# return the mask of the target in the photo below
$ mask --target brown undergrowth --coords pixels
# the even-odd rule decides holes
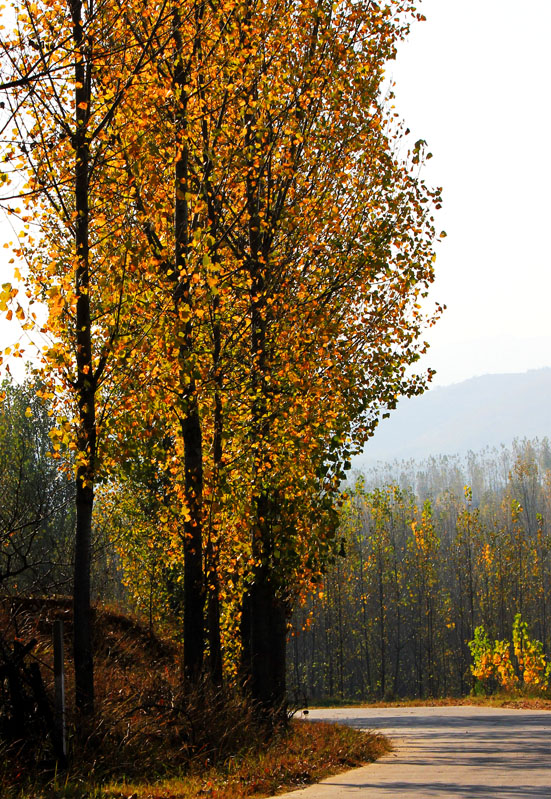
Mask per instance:
[[[137,799],[195,799],[203,796],[212,799],[247,799],[251,797],[272,796],[280,792],[317,782],[326,777],[373,761],[391,749],[387,738],[381,735],[362,732],[338,725],[298,720],[292,722],[288,730],[275,738],[265,747],[252,746],[249,750],[229,759],[225,763],[201,772],[196,765],[185,778],[161,780],[154,785],[132,784],[114,784],[106,786],[101,795],[102,799],[126,799],[130,795]]]
[[[65,631],[70,769],[64,774],[55,772],[48,735],[28,736],[33,743],[4,745],[0,755],[0,793],[4,799],[44,799],[98,797],[113,799],[189,799],[206,796],[215,799],[235,799],[270,794],[321,779],[327,775],[373,760],[388,749],[386,739],[337,726],[298,721],[280,727],[271,735],[255,709],[236,692],[216,690],[206,683],[191,691],[183,689],[179,644],[151,634],[139,621],[112,610],[97,607],[94,611],[97,716],[83,740],[75,738],[73,717],[74,681],[71,664],[72,613],[69,599],[29,599],[20,600],[4,600],[0,605],[0,624],[5,642],[15,637],[24,642],[37,640],[29,656],[39,663],[47,693],[53,695],[53,649],[51,639],[54,619],[63,618]]]

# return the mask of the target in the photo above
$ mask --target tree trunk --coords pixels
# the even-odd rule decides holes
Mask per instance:
[[[218,573],[218,553],[216,545],[210,537],[206,547],[206,577],[207,599],[207,621],[209,652],[209,671],[211,679],[214,685],[219,686],[223,685],[223,669],[221,643],[220,618],[220,585]]]
[[[220,627],[220,588],[218,570],[218,546],[214,538],[214,515],[211,508],[209,531],[209,537],[206,548],[207,604],[208,637],[210,662],[210,676],[215,685],[222,685],[223,679]],[[216,384],[214,418],[213,453],[214,469],[214,497],[217,493],[219,473],[222,466],[222,406],[220,394],[221,390],[221,378],[219,367],[216,372]],[[217,322],[214,327],[214,362],[217,367],[220,355],[220,327]],[[216,301],[214,311],[218,310]]]
[[[74,620],[74,635],[73,639],[75,674],[75,697],[77,708],[83,716],[92,715],[94,708],[94,675],[91,618],[91,592],[90,587],[92,511],[93,503],[93,489],[82,487],[82,475],[77,476],[75,553],[73,598]]]
[[[77,708],[82,716],[92,715],[94,708],[94,685],[90,588],[92,518],[94,494],[96,444],[95,395],[96,390],[92,359],[89,260],[89,146],[87,136],[90,101],[90,80],[83,52],[85,45],[82,26],[82,3],[78,0],[72,0],[70,4],[73,26],[73,38],[75,45],[75,84],[76,128],[74,137],[75,157],[75,243],[77,259],[76,276],[76,352],[77,374],[76,388],[79,410],[78,449],[80,458],[76,478],[76,520],[73,598],[74,606],[74,638],[75,694]]]
[[[260,567],[255,571],[255,581],[251,588],[250,597],[251,601],[250,624],[251,658],[251,696],[265,712],[283,711],[286,691],[286,634],[287,630],[286,609],[283,601],[279,598],[266,568]]]
[[[184,614],[183,618],[184,638],[184,670],[187,680],[197,681],[202,671],[204,651],[204,609],[205,599],[203,565],[202,526],[202,489],[203,481],[201,425],[196,401],[194,397],[189,397],[190,406],[181,424],[184,447],[185,491],[189,516],[184,522],[183,550],[184,554]]]
[[[189,68],[184,62],[184,51],[179,10],[173,6],[173,34],[177,52],[174,80],[176,107],[175,113],[178,151],[174,168],[174,186],[175,270],[173,299],[178,329],[181,310],[185,312],[187,320],[183,322],[183,339],[179,349],[180,370],[181,430],[184,447],[184,475],[185,497],[188,515],[183,525],[184,582],[184,672],[187,679],[193,682],[198,679],[202,671],[204,651],[204,606],[205,602],[202,531],[203,517],[203,472],[202,431],[194,375],[190,373],[190,355],[193,351],[193,327],[191,319],[192,289],[190,266],[190,218],[188,204],[189,159],[187,105],[187,87]]]

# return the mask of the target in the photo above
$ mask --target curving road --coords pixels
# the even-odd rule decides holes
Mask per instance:
[[[349,708],[311,710],[309,718],[315,720],[337,721],[361,729],[381,730],[391,738],[394,751],[373,764],[332,777],[320,784],[280,795],[279,799],[406,799],[551,799],[551,712],[468,706],[453,707]]]

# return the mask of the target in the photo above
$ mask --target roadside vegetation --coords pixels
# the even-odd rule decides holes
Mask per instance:
[[[346,727],[305,721],[301,714],[274,729],[267,726],[265,717],[239,695],[225,690],[215,691],[205,683],[190,693],[182,690],[182,647],[170,639],[153,635],[143,623],[118,611],[95,607],[94,618],[97,658],[97,713],[85,736],[78,739],[71,712],[68,719],[69,749],[77,752],[67,772],[56,768],[41,720],[30,716],[25,719],[24,740],[2,745],[0,773],[0,788],[3,799],[56,799],[60,797],[102,797],[116,799],[187,799],[204,796],[225,799],[269,795],[320,780],[331,774],[369,762],[389,750],[385,736],[359,732]],[[69,644],[72,621],[70,602],[65,599],[39,599],[4,602],[1,608],[2,628],[16,627],[21,636],[37,642],[25,660],[41,664],[48,696],[53,693],[51,633],[53,619],[63,618]],[[68,708],[73,707],[74,677],[71,669],[67,675]],[[4,725],[11,721],[5,704],[1,720]]]

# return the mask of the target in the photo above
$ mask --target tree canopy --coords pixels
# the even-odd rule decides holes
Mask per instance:
[[[425,313],[423,303],[433,276],[435,230],[432,215],[441,198],[419,176],[425,143],[407,144],[407,133],[382,91],[385,66],[418,14],[410,2],[275,0],[271,3],[135,2],[40,1],[18,5],[15,30],[4,40],[1,83],[13,136],[4,147],[5,205],[38,233],[23,232],[13,254],[25,263],[24,282],[29,300],[47,304],[49,317],[41,332],[51,340],[43,352],[42,394],[58,404],[59,427],[53,450],[72,450],[76,473],[75,600],[75,649],[78,703],[85,714],[94,706],[90,628],[90,558],[95,494],[107,508],[110,498],[137,485],[149,501],[126,506],[138,544],[159,553],[173,605],[180,604],[187,680],[196,680],[208,663],[215,682],[232,669],[264,708],[280,706],[285,694],[285,642],[287,619],[296,598],[314,584],[335,546],[340,485],[352,453],[359,450],[376,426],[379,413],[393,408],[399,396],[422,392],[431,376],[410,370],[426,347],[420,335],[439,313]],[[18,300],[6,283],[0,302],[9,315]],[[155,526],[137,523],[137,513],[154,513]],[[25,323],[33,324],[32,305]]]

